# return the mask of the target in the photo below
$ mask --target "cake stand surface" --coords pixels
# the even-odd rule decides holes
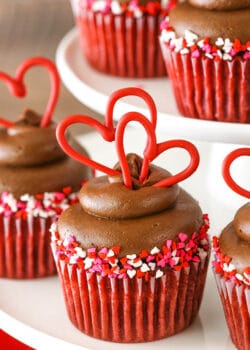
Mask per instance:
[[[75,27],[63,38],[58,47],[56,55],[56,61],[62,79],[65,85],[74,96],[81,102],[98,113],[104,115],[109,95],[114,91],[120,88],[129,87],[141,87],[151,94],[156,104],[158,112],[158,123],[157,130],[162,133],[167,133],[168,136],[175,136],[189,138],[196,140],[215,142],[222,142],[236,144],[249,144],[250,140],[250,124],[245,125],[234,123],[229,123],[201,120],[183,117],[178,113],[168,78],[145,79],[119,78],[100,73],[90,67],[81,53],[77,29]],[[117,119],[127,111],[136,110],[143,113],[147,113],[147,109],[144,103],[138,98],[125,98],[118,103],[115,112],[114,118]]]

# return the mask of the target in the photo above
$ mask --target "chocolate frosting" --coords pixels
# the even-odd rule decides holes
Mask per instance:
[[[137,254],[143,249],[151,250],[154,246],[161,247],[167,239],[175,240],[179,232],[184,232],[189,235],[199,230],[203,222],[201,210],[197,202],[187,193],[176,185],[168,188],[159,188],[147,185],[147,181],[151,185],[164,177],[169,176],[168,172],[156,166],[150,166],[149,178],[147,180],[144,185],[131,189],[125,187],[116,177],[115,181],[108,176],[104,176],[90,180],[83,188],[79,194],[80,202],[67,210],[60,216],[58,224],[59,233],[62,239],[70,235],[74,235],[84,249],[94,246],[98,248],[105,247],[121,246],[120,257],[129,254]]]
[[[249,1],[237,1],[237,3],[242,4],[242,8],[232,11],[225,7],[217,10],[212,10],[196,7],[186,2],[178,4],[170,13],[169,18],[170,24],[174,29],[178,37],[184,37],[185,31],[186,29],[196,34],[200,39],[209,37],[214,44],[219,37],[228,38],[233,42],[237,37],[243,44],[250,40],[250,28],[249,24],[250,12],[250,6]],[[193,3],[201,3],[205,5],[213,1],[203,1],[193,0]],[[215,1],[221,3],[224,1]],[[247,7],[243,6],[245,3]]]
[[[12,127],[0,130],[0,193],[7,191],[12,193],[16,197],[26,193],[33,195],[38,193],[60,191],[66,186],[71,186],[73,191],[78,191],[80,187],[81,182],[91,177],[91,171],[71,159],[64,154],[57,142],[55,134],[56,124],[52,122],[48,127],[44,128],[39,127],[41,120],[41,116],[30,110],[26,110]],[[86,154],[84,149],[71,138],[71,145],[80,152]]]
[[[223,9],[224,10],[228,10],[241,9],[246,7],[250,7],[250,0],[188,0],[189,3],[194,6],[197,7],[213,10],[219,10]]]
[[[236,267],[239,272],[243,271],[244,267],[250,266],[250,203],[247,203],[236,212],[234,219],[222,232],[219,241],[221,251],[232,258],[232,262]]]
[[[151,185],[161,180],[170,176],[170,173],[163,169],[152,165],[149,172],[148,177],[144,183],[140,184],[138,180],[142,163],[142,159],[134,154],[129,154],[127,157],[130,168],[134,190],[132,191],[128,187],[124,186],[122,176],[110,177],[100,177],[88,182],[81,190],[79,194],[79,200],[85,212],[89,214],[105,218],[120,219],[125,219],[134,218],[146,215],[150,215],[161,211],[173,206],[179,193],[179,187],[176,185],[166,188],[162,188],[152,187]],[[120,170],[117,164],[114,169]]]

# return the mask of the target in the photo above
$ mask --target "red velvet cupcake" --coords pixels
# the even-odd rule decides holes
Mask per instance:
[[[0,71],[0,79],[4,80],[15,95],[22,97],[26,93],[23,79],[25,72],[33,66],[43,66],[49,70],[52,80],[52,91],[47,109],[43,116],[27,109],[14,123],[1,119],[0,140],[0,267],[0,277],[15,278],[33,278],[47,276],[57,273],[51,252],[49,228],[61,212],[77,201],[76,193],[80,188],[82,181],[90,178],[91,172],[85,167],[81,166],[63,153],[57,142],[55,133],[56,123],[50,120],[53,109],[58,96],[59,78],[53,63],[45,58],[31,58],[22,63],[18,69],[14,79]],[[71,138],[72,143],[81,151],[86,151]]]
[[[250,203],[248,202],[237,211],[232,222],[229,223],[222,231],[220,236],[213,239],[213,247],[214,257],[213,266],[217,284],[231,338],[238,350],[250,350]],[[229,170],[232,161],[240,156],[250,156],[250,149],[244,148],[230,153],[225,160],[224,167],[224,172],[225,180],[233,190],[242,195],[250,199],[250,192],[243,189],[237,185],[231,177]]]
[[[199,164],[199,153],[192,144],[183,140],[173,140],[157,144],[154,131],[155,125],[154,120],[150,122],[139,113],[133,112],[121,116],[116,129],[97,124],[95,120],[84,116],[71,116],[59,124],[57,133],[59,142],[68,154],[86,164],[96,167],[107,174],[88,181],[79,192],[79,203],[70,207],[59,218],[58,223],[52,226],[52,247],[63,291],[65,302],[70,320],[79,330],[92,337],[115,342],[140,342],[151,341],[174,335],[189,326],[197,315],[201,301],[206,277],[209,256],[208,229],[208,217],[203,214],[196,200],[175,183],[192,174]],[[68,147],[64,134],[67,127],[76,122],[86,123],[98,129],[105,140],[116,143],[119,161],[114,168],[108,168],[87,159]],[[174,176],[164,169],[149,163],[161,153],[172,147],[182,147],[190,153],[191,163],[185,170]],[[142,124],[149,135],[143,159],[135,154],[125,155],[122,142],[125,126],[131,121],[136,121]],[[127,94],[141,94],[141,89],[127,89]],[[117,91],[117,96],[121,97],[121,91]],[[114,94],[110,103],[113,107]],[[105,126],[109,124],[106,118]]]
[[[71,0],[72,7],[77,25],[79,29],[80,41],[81,49],[89,64],[98,71],[111,75],[123,77],[145,78],[160,77],[166,75],[165,65],[163,61],[158,39],[160,23],[170,10],[175,4],[177,0],[167,0],[163,2],[156,0],[132,0],[128,1],[108,0]]]
[[[198,0],[189,0],[177,5],[161,25],[161,46],[165,62],[172,85],[179,111],[184,116],[195,118],[227,122],[250,123],[250,31],[249,27],[250,9],[250,0],[219,1],[213,0],[202,1]]]

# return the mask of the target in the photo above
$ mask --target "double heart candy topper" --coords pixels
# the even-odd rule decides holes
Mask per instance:
[[[227,184],[232,190],[240,195],[245,197],[249,199],[250,197],[250,192],[239,185],[238,185],[232,177],[231,172],[231,166],[234,161],[238,158],[244,156],[250,156],[250,148],[239,148],[229,153],[224,160],[222,169],[222,173],[225,181]]]
[[[27,95],[27,91],[24,80],[26,74],[31,68],[35,66],[39,66],[43,67],[48,70],[50,78],[51,89],[49,97],[45,111],[42,117],[40,127],[47,127],[50,123],[51,119],[59,97],[60,81],[59,75],[55,66],[53,62],[46,58],[42,57],[33,57],[27,59],[21,63],[17,69],[14,77],[0,71],[0,80],[4,81],[7,86],[12,94],[17,97],[22,98]],[[1,117],[0,118],[0,124],[7,128],[11,127],[15,124]]]
[[[132,189],[132,181],[130,172],[125,153],[123,140],[126,127],[132,121],[138,122],[145,130],[147,137],[146,145],[144,150],[142,166],[138,180],[142,185],[147,178],[149,170],[149,164],[161,154],[169,149],[176,148],[181,148],[186,150],[190,156],[190,163],[184,170],[175,175],[166,178],[154,184],[153,186],[160,187],[170,186],[182,181],[191,175],[197,168],[199,164],[199,153],[193,144],[184,140],[171,140],[160,143],[157,143],[155,130],[157,121],[157,113],[155,103],[149,94],[142,89],[130,87],[118,90],[111,94],[108,103],[104,122],[103,124],[91,117],[83,115],[72,115],[64,119],[57,127],[57,140],[64,151],[71,157],[81,163],[101,172],[105,173],[110,176],[114,176],[122,174],[124,185]],[[79,153],[68,144],[66,137],[66,129],[71,125],[76,123],[88,125],[95,129],[106,142],[115,142],[116,149],[121,169],[121,173],[117,170],[108,167],[91,159],[84,155]],[[136,96],[142,98],[146,103],[149,109],[150,115],[149,119],[139,112],[126,112],[119,120],[116,127],[114,126],[113,117],[114,108],[117,101],[125,96]]]

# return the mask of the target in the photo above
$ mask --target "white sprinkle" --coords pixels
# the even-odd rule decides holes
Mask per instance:
[[[238,280],[243,281],[243,277],[240,273],[236,273],[236,275],[235,275]]]
[[[154,271],[156,267],[156,263],[153,262],[149,262],[148,264],[151,270]]]
[[[224,45],[224,41],[223,38],[219,37],[216,41],[215,44],[218,46],[223,46]]]
[[[85,258],[86,256],[86,252],[80,247],[75,247],[74,249],[78,257]]]
[[[159,253],[160,251],[160,249],[156,247],[154,247],[150,252],[151,255],[154,255]]]
[[[226,272],[231,272],[235,270],[235,268],[234,264],[231,263],[229,264],[224,263],[223,266],[223,270]]]
[[[131,278],[132,278],[136,275],[136,271],[134,270],[127,270],[127,275]]]
[[[142,272],[146,272],[150,271],[150,269],[147,264],[143,263],[140,269]]]
[[[232,60],[232,56],[230,54],[226,53],[224,53],[222,58],[224,59],[222,60]]]
[[[134,260],[136,258],[136,254],[132,254],[130,255],[126,255],[127,259],[132,260]]]
[[[120,15],[123,11],[121,7],[119,2],[117,1],[112,1],[111,6],[111,10],[114,15]]]
[[[205,56],[208,58],[213,59],[213,55],[209,53],[205,53]]]
[[[85,270],[89,269],[92,265],[92,263],[94,259],[87,257],[86,257],[84,261],[85,265],[84,266]]]
[[[188,46],[192,46],[194,43],[198,38],[198,36],[196,34],[189,30],[185,30],[184,36],[188,44]]]
[[[140,260],[139,260],[135,262],[132,260],[128,260],[127,263],[132,266],[136,268],[141,266],[142,265],[142,261]]]
[[[92,10],[95,11],[103,11],[106,7],[106,1],[101,0],[99,1],[94,1],[92,6]]]
[[[163,271],[159,270],[157,270],[156,273],[155,277],[157,278],[155,279],[162,277],[163,275]]]
[[[184,48],[180,50],[180,53],[183,54],[187,54],[191,51],[187,48]]]
[[[111,257],[115,255],[114,251],[111,249],[110,248],[107,254],[107,257]]]

